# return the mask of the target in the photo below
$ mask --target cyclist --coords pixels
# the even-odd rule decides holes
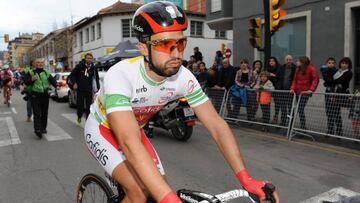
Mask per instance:
[[[8,66],[7,64],[3,66],[3,71],[1,75],[2,76],[3,84],[3,94],[5,101],[4,99],[4,104],[7,104],[7,94],[9,94],[9,98],[12,94],[11,91],[13,84],[13,73],[10,69],[9,64]],[[10,99],[8,102],[11,103]]]
[[[267,182],[252,179],[245,167],[238,146],[229,126],[218,114],[202,90],[200,85],[190,71],[181,65],[183,54],[187,41],[182,32],[187,29],[188,22],[184,11],[172,3],[160,1],[142,5],[133,16],[132,26],[139,41],[138,47],[143,56],[122,61],[110,68],[104,79],[104,85],[97,94],[96,98],[91,107],[91,112],[85,124],[85,138],[87,146],[92,154],[104,169],[116,179],[125,190],[126,195],[121,203],[144,203],[150,194],[159,203],[180,203],[181,201],[172,190],[165,180],[163,167],[154,149],[141,128],[157,111],[169,101],[184,95],[199,119],[209,131],[234,172],[239,181],[246,190],[263,198],[264,194],[261,188]],[[275,197],[279,203],[278,193],[274,192]]]

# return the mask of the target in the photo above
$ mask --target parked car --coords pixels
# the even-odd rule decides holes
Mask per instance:
[[[76,107],[77,103],[77,94],[76,90],[70,89],[69,87],[68,91],[67,96],[68,94],[68,101],[69,107],[74,108]],[[100,86],[101,88],[103,85],[103,80],[106,73],[107,72],[101,71],[99,72]]]
[[[68,92],[70,88],[68,86],[66,82],[67,77],[70,75],[70,72],[58,72],[60,73],[55,73],[53,76],[56,80],[58,84],[58,87],[53,89],[50,94],[50,96],[54,99],[59,100],[57,101],[64,100],[68,99]]]

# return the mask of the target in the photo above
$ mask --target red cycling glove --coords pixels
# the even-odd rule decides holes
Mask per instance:
[[[182,203],[182,202],[177,195],[173,192],[171,192],[167,193],[161,200],[160,203]]]
[[[266,183],[271,183],[267,181],[257,180],[256,180],[251,177],[250,176],[247,170],[248,169],[244,169],[239,172],[236,175],[237,178],[246,191],[248,191],[248,192],[256,195],[261,199],[265,198],[265,194],[262,188],[264,187]]]

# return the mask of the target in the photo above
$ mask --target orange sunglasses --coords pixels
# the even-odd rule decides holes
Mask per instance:
[[[153,46],[154,50],[161,52],[170,54],[176,47],[179,52],[183,52],[186,46],[187,42],[187,37],[181,37],[183,38],[175,39],[166,39],[147,41],[146,43]]]

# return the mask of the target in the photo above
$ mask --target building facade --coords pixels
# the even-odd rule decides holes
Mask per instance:
[[[120,1],[112,5],[99,11],[97,15],[83,20],[74,25],[73,40],[73,60],[75,64],[79,63],[87,52],[92,53],[95,59],[97,59],[111,52],[114,47],[119,43],[123,41],[128,40],[135,42],[137,41],[131,29],[131,23],[133,15],[136,10],[141,5],[122,3]],[[228,31],[220,32],[212,30],[207,26],[205,14],[187,11],[187,13],[189,20],[189,28],[184,33],[188,38],[188,45],[185,50],[184,57],[187,61],[193,53],[193,48],[198,46],[204,57],[204,60],[208,66],[212,65],[216,50],[220,50],[223,44],[228,47],[232,47],[232,31]]]
[[[10,41],[8,45],[9,61],[11,65],[11,66],[16,68],[23,65],[28,64],[30,60],[30,57],[29,52],[31,49],[44,35],[40,33],[35,33],[29,34],[25,33],[20,35],[14,39]]]
[[[305,55],[310,57],[314,65],[319,68],[326,60],[330,56],[334,57],[339,61],[342,57],[347,56],[353,60],[353,71],[355,76],[353,80],[355,86],[360,86],[360,0],[287,0],[284,7],[287,12],[285,19],[288,24],[272,37],[272,55],[278,57],[281,63],[285,54],[291,54],[297,57]],[[249,42],[250,34],[248,30],[249,26],[248,19],[259,16],[263,18],[263,1],[249,1],[223,0],[211,0],[207,1],[207,12],[208,24],[213,29],[234,30],[234,60],[237,64],[241,58],[255,59],[260,58],[263,55],[251,47]]]
[[[49,33],[42,39],[38,43],[33,46],[30,52],[31,59],[40,58],[45,58],[45,67],[52,72],[67,70],[71,69],[73,67],[72,56],[72,30],[70,26],[65,28],[59,29]]]

